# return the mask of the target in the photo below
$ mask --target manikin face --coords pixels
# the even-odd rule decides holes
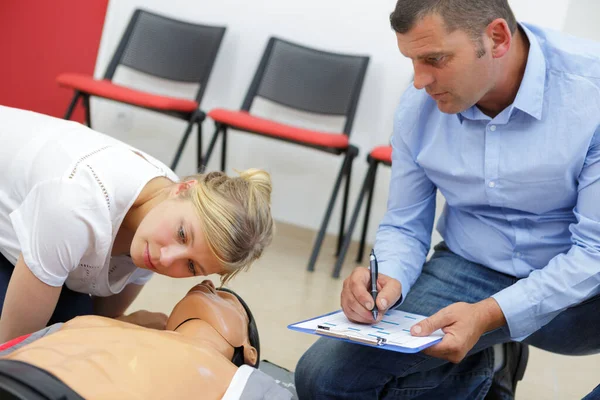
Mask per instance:
[[[480,41],[474,41],[465,31],[458,29],[448,34],[442,18],[436,14],[426,16],[416,23],[412,29],[404,34],[396,33],[399,51],[406,57],[412,59],[414,71],[414,86],[418,89],[424,89],[435,100],[440,111],[453,114],[464,111],[477,103],[494,87],[494,64],[490,49],[490,43],[483,35]]]
[[[199,275],[222,274],[224,270],[209,247],[198,215],[195,210],[192,202],[177,196],[187,183],[182,183],[175,188],[168,198],[151,209],[141,222],[135,233],[131,246],[131,256],[134,263],[137,267],[147,269],[160,274],[177,278],[194,276]]]
[[[167,322],[166,330],[175,330],[183,334],[209,341],[228,358],[232,358],[235,347],[244,347],[244,361],[250,365],[255,365],[257,360],[257,353],[255,348],[250,345],[248,334],[248,316],[244,308],[235,295],[224,291],[216,290],[211,280],[205,280],[200,284],[194,286],[188,293],[174,308]]]

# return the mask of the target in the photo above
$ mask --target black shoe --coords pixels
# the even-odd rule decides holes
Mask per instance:
[[[503,344],[504,358],[504,366],[494,374],[493,381],[489,391],[484,400],[501,400],[514,399],[517,383],[523,378],[528,360],[529,350],[527,345],[517,342],[511,342]]]

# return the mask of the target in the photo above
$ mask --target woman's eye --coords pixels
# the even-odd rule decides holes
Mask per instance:
[[[183,242],[185,242],[186,237],[185,234],[183,227],[180,227],[178,231],[178,235],[180,240]]]
[[[192,260],[189,260],[188,263],[188,268],[191,273],[195,276],[196,275],[196,271],[194,267],[194,264]]]

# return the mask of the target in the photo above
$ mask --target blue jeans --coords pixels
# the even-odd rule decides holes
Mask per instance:
[[[413,354],[403,354],[321,337],[300,359],[296,369],[296,383],[299,399],[483,399],[491,386],[494,373],[494,353],[491,346],[511,341],[507,326],[484,334],[462,362],[454,364],[419,353]],[[517,278],[494,271],[479,264],[473,263],[451,252],[443,242],[436,246],[434,256],[424,265],[422,273],[402,304],[397,309],[423,315],[431,315],[451,304],[458,302],[476,303],[517,282]],[[562,312],[548,324],[528,338],[523,342],[556,353],[574,355],[592,354],[600,351],[600,295]]]
[[[63,286],[61,293],[53,314],[48,324],[49,325],[60,322],[65,322],[79,315],[88,315],[93,314],[92,298],[87,294],[72,291],[65,286]],[[15,266],[7,260],[1,253],[0,255],[0,313],[3,306],[9,282]]]
[[[599,385],[583,399],[581,400],[600,400],[600,385]]]

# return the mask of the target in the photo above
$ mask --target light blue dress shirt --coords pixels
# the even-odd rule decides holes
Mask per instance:
[[[513,104],[491,119],[474,106],[459,114],[443,114],[426,92],[412,87],[403,95],[395,117],[390,192],[387,211],[377,233],[375,249],[381,272],[400,280],[404,299],[418,277],[429,249],[434,220],[436,189],[440,190],[447,202],[436,227],[451,250],[464,258],[503,273],[523,279],[494,295],[506,317],[512,339],[521,340],[542,327],[563,310],[600,293],[600,44],[521,23],[531,44],[523,80]]]

